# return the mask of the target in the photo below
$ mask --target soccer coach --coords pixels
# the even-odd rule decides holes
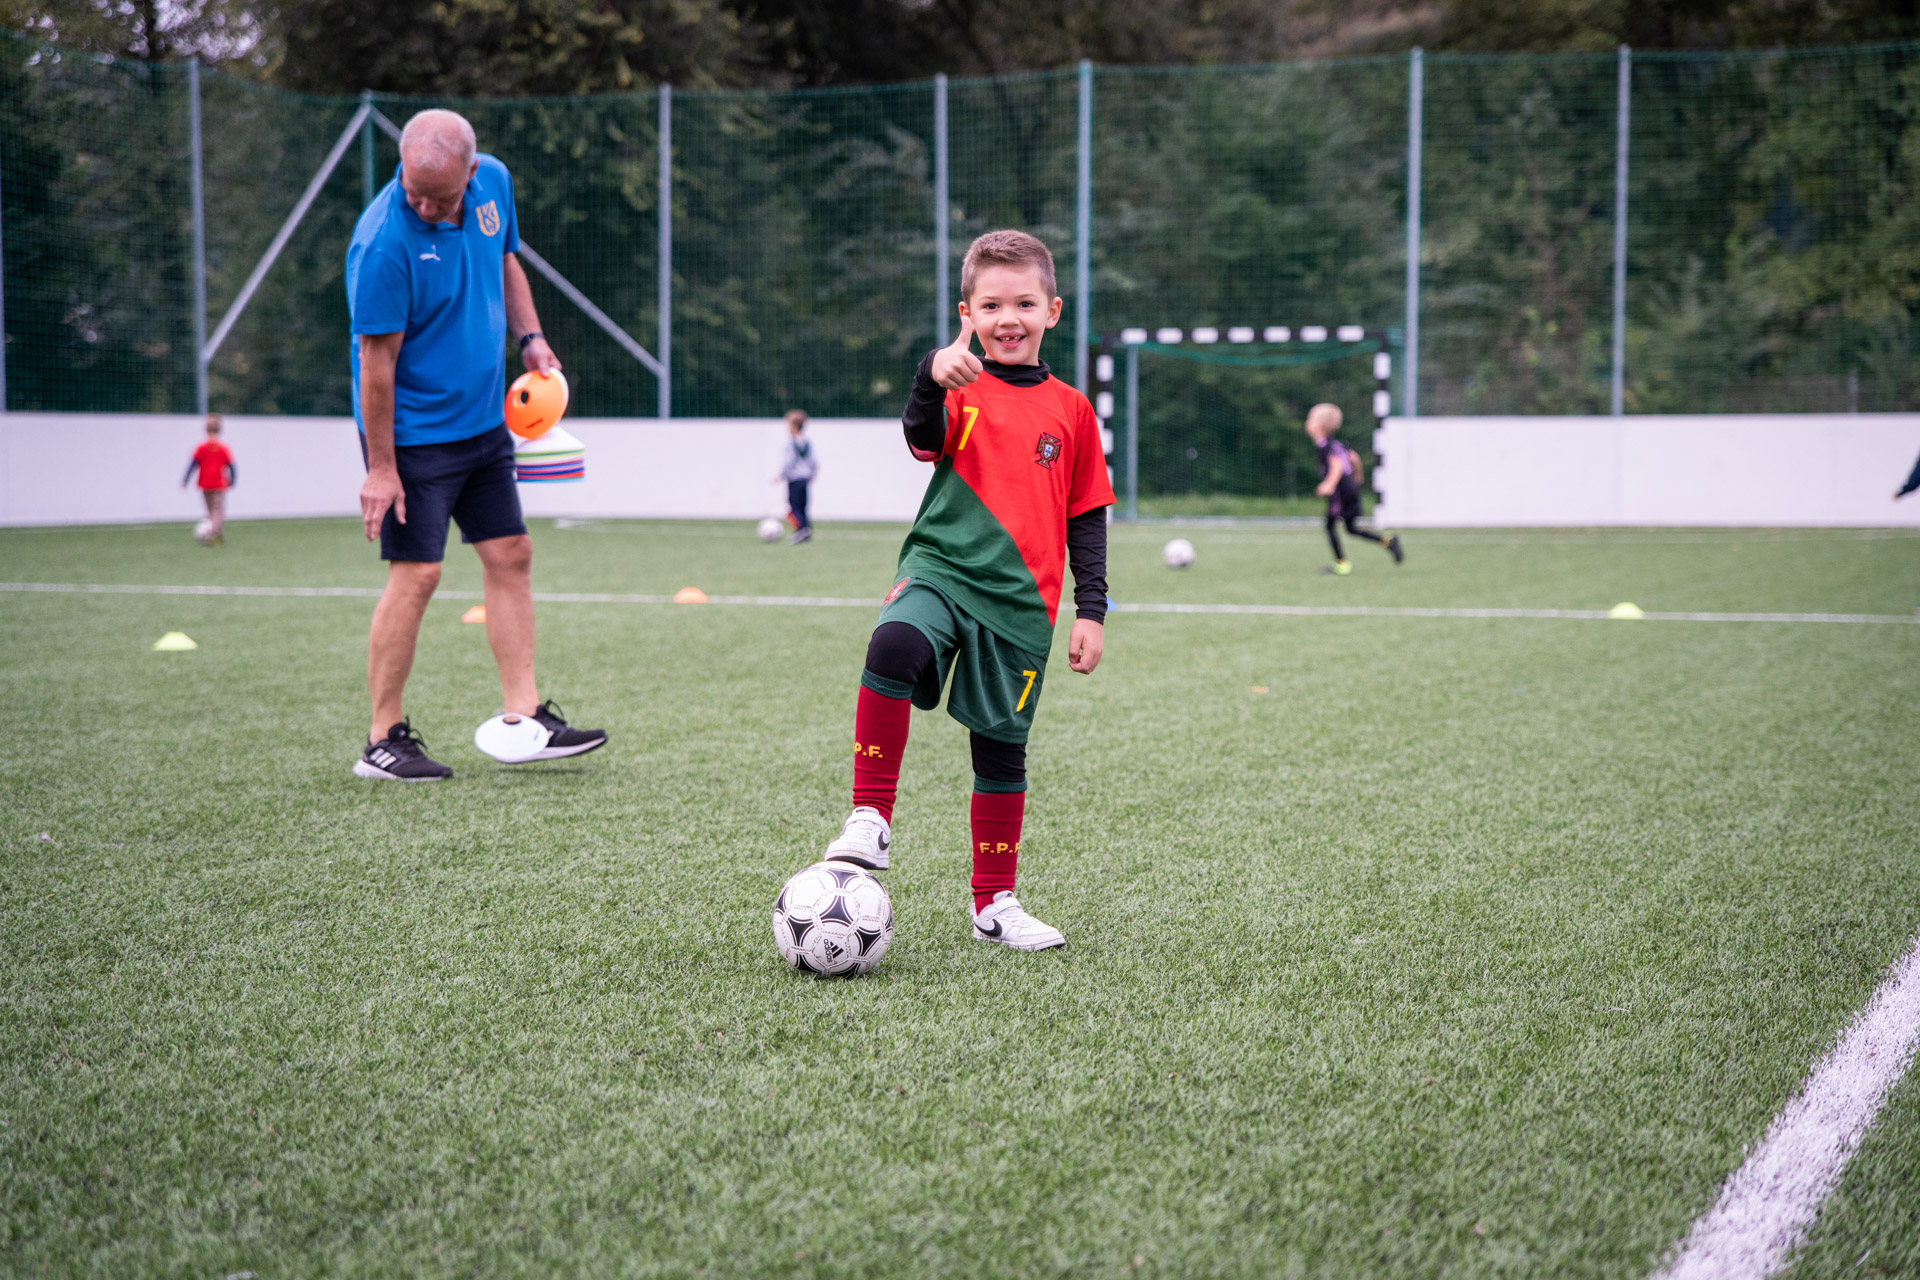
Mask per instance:
[[[552,735],[539,760],[581,754],[605,743],[605,731],[572,729],[536,692],[530,543],[517,492],[512,438],[504,424],[506,336],[516,337],[528,371],[556,371],[561,365],[542,335],[525,273],[515,255],[519,245],[511,174],[497,158],[477,153],[474,130],[461,115],[437,108],[413,115],[402,132],[400,175],[382,189],[357,222],[346,260],[355,413],[368,473],[359,497],[367,540],[379,539],[389,577],[372,619],[367,667],[373,714],[367,744],[353,771],[363,778],[421,781],[450,777],[452,769],[429,758],[401,707],[421,620],[439,581],[450,519],[483,563],[487,635],[499,670],[504,711],[536,718]]]

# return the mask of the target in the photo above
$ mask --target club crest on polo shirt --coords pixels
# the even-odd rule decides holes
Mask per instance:
[[[1059,437],[1043,432],[1036,443],[1036,464],[1050,470],[1054,462],[1061,454],[1062,442]]]
[[[911,583],[913,579],[909,576],[900,580],[884,598],[883,605],[892,603],[900,597]]]
[[[501,224],[499,210],[495,201],[489,200],[476,209],[478,224],[484,236],[492,237],[499,232]]]

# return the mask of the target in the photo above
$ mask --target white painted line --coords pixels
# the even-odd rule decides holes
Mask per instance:
[[[1122,602],[1112,606],[1115,613],[1321,617],[1591,620],[1611,621],[1610,611],[1484,607],[1416,607]],[[250,586],[35,583],[0,583],[0,592],[129,595],[377,599],[382,593],[378,587],[288,587]],[[1920,616],[1868,614],[1691,612],[1647,612],[1646,621],[1730,623],[1920,624]],[[879,598],[841,597],[715,595],[705,603],[728,606],[879,609]],[[662,605],[676,603],[671,595],[635,593],[535,592],[534,601],[544,603]],[[483,599],[481,591],[437,590],[437,598],[462,601]]]
[[[1120,603],[1113,606],[1116,612],[1195,614],[1244,614],[1248,615],[1458,618],[1509,618],[1563,620],[1612,620],[1609,610],[1584,610],[1517,608],[1264,605],[1260,604],[1180,604]],[[1920,616],[1865,614],[1793,613],[1646,612],[1643,619],[1650,621],[1827,623],[1920,623]]]
[[[1920,1033],[1920,942],[1917,938],[1831,1052],[1817,1064],[1798,1094],[1774,1119],[1761,1143],[1725,1185],[1713,1209],[1697,1220],[1674,1260],[1655,1280],[1761,1280],[1788,1267],[1818,1211],[1839,1180],[1860,1141],[1890,1091],[1911,1062]]]

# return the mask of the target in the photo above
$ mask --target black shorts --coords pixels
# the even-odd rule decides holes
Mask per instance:
[[[1327,516],[1344,521],[1349,518],[1358,518],[1364,515],[1360,490],[1357,485],[1350,482],[1337,486],[1335,492],[1328,496]]]
[[[395,511],[389,509],[380,531],[381,558],[388,561],[442,562],[450,519],[459,525],[463,541],[468,544],[526,533],[516,482],[513,437],[503,424],[474,437],[446,443],[396,447],[397,469],[406,495],[406,523],[399,523]],[[365,462],[367,444],[361,435],[361,448]]]

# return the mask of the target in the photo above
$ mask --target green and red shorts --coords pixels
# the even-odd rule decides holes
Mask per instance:
[[[1006,641],[971,616],[930,581],[908,578],[883,607],[878,623],[904,622],[918,629],[931,643],[935,659],[911,688],[864,671],[861,683],[886,697],[908,697],[923,711],[939,707],[942,688],[950,684],[947,703],[949,715],[968,728],[995,741],[1025,744],[1044,683],[1046,660]]]

